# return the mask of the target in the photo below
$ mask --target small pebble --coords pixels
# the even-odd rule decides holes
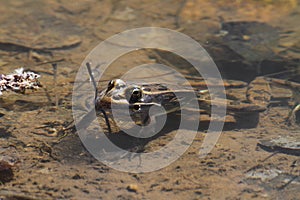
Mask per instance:
[[[131,192],[137,192],[138,188],[138,185],[136,184],[130,184],[127,186],[127,190]]]

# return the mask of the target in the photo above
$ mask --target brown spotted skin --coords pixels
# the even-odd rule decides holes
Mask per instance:
[[[190,95],[195,93],[198,98],[200,109],[189,109],[199,113],[201,108],[202,109],[206,110],[206,113],[210,113],[210,108],[212,104],[219,106],[226,106],[229,113],[256,113],[264,111],[266,107],[258,104],[252,103],[249,104],[236,101],[218,99],[210,100],[209,94],[208,97],[203,96],[202,90],[202,82],[199,88],[195,87],[200,83],[198,80],[197,84],[192,84],[194,89],[194,90],[185,89],[184,87],[176,87],[180,89],[169,89],[172,88],[177,88],[173,86],[169,88],[167,84],[153,83],[131,84],[126,83],[119,79],[109,81],[108,87],[99,92],[96,102],[96,109],[102,109],[110,112],[112,104],[124,107],[122,108],[128,109],[132,119],[138,124],[148,123],[147,117],[149,119],[148,113],[151,106],[157,106],[162,107],[169,113],[175,112],[180,110],[180,100],[186,101],[193,96]],[[234,88],[239,88],[246,85],[245,83],[240,81],[235,82],[233,81],[226,81],[226,86],[229,87],[230,85]]]

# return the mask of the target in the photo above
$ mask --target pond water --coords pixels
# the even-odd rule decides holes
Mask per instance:
[[[0,74],[8,74],[20,67],[39,73],[42,87],[36,91],[26,91],[25,95],[5,91],[0,99],[0,199],[155,199],[203,199],[296,199],[300,196],[299,175],[299,154],[276,153],[262,149],[257,146],[259,142],[287,135],[297,143],[299,139],[299,124],[289,125],[287,121],[291,108],[298,102],[295,95],[300,89],[300,0],[294,0],[211,0],[191,0],[137,1],[85,0],[74,2],[63,0],[25,1],[0,1]],[[199,130],[193,143],[187,152],[176,161],[165,168],[151,173],[133,174],[114,170],[93,158],[82,144],[75,130],[65,130],[72,121],[72,97],[73,87],[78,70],[91,51],[101,42],[118,33],[139,27],[157,27],[166,28],[185,34],[201,44],[215,63],[222,77],[226,79],[249,83],[259,76],[292,81],[297,87],[284,86],[273,91],[275,95],[279,96],[267,110],[258,114],[255,123],[251,123],[251,128],[236,126],[224,130],[214,149],[207,157],[200,159],[198,153],[205,136],[205,130]],[[175,70],[192,82],[199,81],[200,75],[186,59],[164,49],[137,49],[114,59],[105,72],[98,70],[102,63],[101,57],[92,63],[94,75],[102,74],[97,88],[103,89],[111,79],[122,77],[132,82],[184,83],[177,75],[162,67],[145,67],[145,64],[162,64]],[[173,130],[168,130],[165,134],[145,144],[145,152],[151,152],[169,143],[177,132]],[[247,87],[234,90],[227,90],[227,95],[232,96],[239,102],[246,102]],[[249,123],[253,118],[243,118],[239,113],[229,114],[228,123]],[[153,31],[150,42],[157,41],[168,44],[173,42],[171,37],[162,38]],[[83,95],[80,103],[85,110],[90,110],[93,99]],[[249,173],[256,174],[264,174],[263,180]],[[119,46],[124,49],[128,48],[124,40]],[[53,71],[52,63],[58,63],[57,71]],[[191,58],[195,53],[192,49],[188,49]],[[126,142],[128,138],[121,134],[120,138]],[[141,36],[140,40],[144,42],[148,37]],[[90,77],[86,76],[83,82],[88,82]],[[268,172],[276,172],[268,177]],[[279,100],[284,95],[284,101]]]

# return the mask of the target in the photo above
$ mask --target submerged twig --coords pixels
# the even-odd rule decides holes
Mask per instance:
[[[95,79],[94,78],[91,68],[91,63],[87,62],[86,64],[90,78],[92,82],[95,92],[95,102],[94,102],[96,105],[96,100],[98,91]],[[111,128],[110,123],[108,117],[106,113],[103,109],[100,108],[100,110],[102,113],[105,119],[105,123],[106,122],[109,133],[111,133]]]
[[[57,65],[56,63],[52,63],[53,71],[53,75],[54,73],[53,78],[54,84],[54,88],[56,92],[55,95],[55,105],[57,109],[58,107],[58,103],[59,99],[58,101],[57,86]]]
[[[90,78],[94,88],[95,92],[95,98],[96,100],[96,96],[98,91],[97,90],[97,86],[91,69],[91,64],[92,63],[88,62],[86,64]]]

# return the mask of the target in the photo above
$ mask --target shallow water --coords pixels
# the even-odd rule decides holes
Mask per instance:
[[[72,120],[72,91],[77,71],[92,49],[105,39],[128,29],[151,26],[172,29],[190,36],[203,46],[215,62],[223,78],[249,82],[261,75],[300,82],[299,64],[300,56],[300,2],[296,0],[232,1],[227,0],[215,1],[196,0],[136,1],[83,0],[74,3],[66,0],[24,1],[0,1],[0,74],[6,74],[21,66],[41,74],[42,88],[36,91],[29,91],[25,94],[4,93],[0,98],[0,139],[1,155],[19,160],[12,165],[13,178],[0,180],[0,197],[6,199],[10,197],[18,199],[56,199],[60,198],[69,199],[152,199],[156,198],[193,199],[272,199],[276,198],[295,199],[299,196],[299,156],[264,151],[256,146],[259,141],[285,135],[292,135],[299,130],[299,126],[288,126],[285,122],[291,107],[279,103],[260,114],[257,127],[231,129],[224,131],[212,152],[204,159],[199,159],[198,152],[204,137],[204,132],[199,131],[194,142],[186,153],[168,167],[158,171],[142,174],[134,174],[116,171],[95,160],[83,146],[75,131],[62,131]],[[100,78],[99,88],[105,88],[109,79],[122,77],[137,82],[171,82],[182,83],[181,79],[164,68],[136,67],[145,64],[159,63],[170,67],[185,76],[196,78],[200,75],[185,59],[166,51],[149,49],[134,51],[115,59]],[[145,149],[148,153],[168,144],[177,132],[168,129],[165,134],[146,144]],[[249,171],[257,174],[271,171],[282,172],[278,176],[266,181],[248,177]],[[82,107],[88,110],[91,106],[92,99],[82,96]],[[55,84],[52,62],[58,63],[57,81]],[[274,184],[273,180],[280,176],[289,177]],[[5,176],[5,171],[0,170],[0,177]],[[234,90],[237,96],[244,96]],[[103,72],[95,70],[95,74]],[[60,139],[66,132],[68,135]],[[127,141],[122,134],[121,139]],[[100,65],[102,60],[96,60]],[[83,81],[88,81],[88,75]]]

